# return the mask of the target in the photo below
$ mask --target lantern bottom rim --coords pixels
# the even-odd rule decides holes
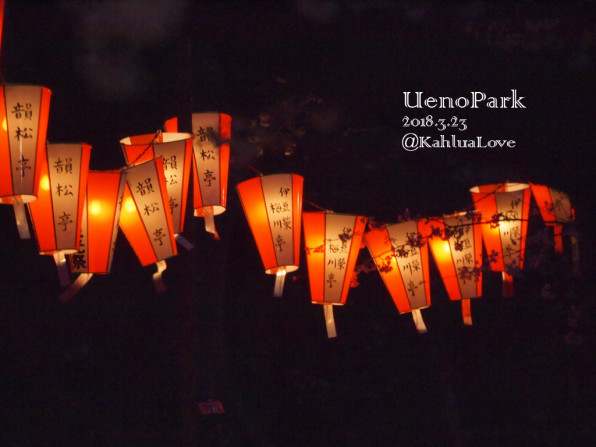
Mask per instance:
[[[16,195],[9,195],[0,197],[0,203],[4,204],[27,203],[34,202],[37,198],[37,196],[32,194],[20,194]]]
[[[283,266],[278,266],[269,268],[265,270],[266,275],[267,274],[277,274],[278,270],[285,270],[287,274],[288,273],[298,270],[299,266],[295,265],[287,265]]]

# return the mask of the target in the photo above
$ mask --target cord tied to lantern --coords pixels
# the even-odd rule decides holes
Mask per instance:
[[[61,287],[65,287],[69,285],[71,281],[68,264],[65,257],[64,251],[61,250],[54,253],[53,256],[58,272]]]
[[[337,336],[336,328],[334,318],[333,309],[333,305],[325,304],[323,307],[326,324],[328,338],[336,338]]]
[[[276,277],[273,296],[276,297],[281,297],[283,294],[283,290],[287,271],[285,267],[281,267],[277,270],[276,275]]]
[[[161,260],[156,263],[157,271],[153,275],[153,280],[156,292],[161,293],[167,289],[163,280],[163,272],[167,269],[167,265],[165,260]]]
[[[424,322],[421,314],[420,309],[412,309],[411,313],[412,313],[413,320],[415,324],[417,331],[422,334],[423,333],[427,333],[427,329]]]
[[[17,198],[13,204],[14,214],[15,212],[15,217],[20,239],[30,239],[31,237],[26,214],[25,207],[25,203]]]

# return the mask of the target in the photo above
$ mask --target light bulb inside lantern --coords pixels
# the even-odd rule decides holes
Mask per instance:
[[[48,191],[50,190],[49,176],[45,175],[41,178],[40,182],[40,186],[43,190]]]
[[[101,206],[101,202],[98,200],[93,200],[90,205],[89,209],[90,213],[94,214],[95,215],[99,215],[101,212],[102,207]]]
[[[136,208],[136,206],[133,199],[129,197],[129,198],[126,199],[123,206],[125,211],[130,213],[135,212]]]
[[[2,123],[2,128],[6,133],[7,129],[7,122],[6,117],[4,117]]]

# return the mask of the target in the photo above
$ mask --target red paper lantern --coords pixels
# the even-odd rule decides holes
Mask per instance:
[[[127,177],[127,185],[124,192],[122,208],[119,221],[120,226],[142,265],[145,266],[157,262],[157,271],[153,278],[157,291],[163,291],[164,287],[160,277],[166,266],[165,259],[177,255],[177,249],[174,234],[173,224],[163,165],[163,157],[159,157],[126,169]]]
[[[163,157],[163,166],[175,234],[179,235],[183,230],[192,160],[192,150],[193,138],[190,133],[165,132],[157,135],[150,134],[127,137],[120,141],[126,159],[128,164],[136,165],[158,157]]]
[[[223,213],[226,208],[231,132],[231,116],[221,113],[215,112],[211,113],[193,113],[192,118],[192,130],[194,137],[193,143],[194,161],[194,211],[195,216],[205,218],[205,230],[217,236],[213,216]]]
[[[41,176],[37,200],[28,204],[38,244],[40,254],[53,255],[60,274],[61,284],[66,285],[69,281],[68,271],[64,255],[78,252],[81,230],[81,219],[83,211],[91,149],[90,145],[83,143],[77,144],[48,144],[45,159],[41,169]]]
[[[295,174],[275,174],[250,179],[238,184],[237,189],[247,219],[264,265],[265,273],[277,275],[274,290],[274,296],[282,296],[286,273],[299,269],[302,202],[303,177]]]
[[[461,301],[463,322],[467,325],[472,325],[471,304],[470,299],[480,297],[482,293],[482,235],[480,227],[477,223],[480,217],[479,213],[470,213],[463,212],[424,221],[425,231],[425,236],[449,297],[453,301]]]
[[[428,257],[428,246],[423,240],[424,227],[420,222],[408,221],[374,228],[365,234],[365,241],[380,274],[397,308],[400,313],[411,313],[418,332],[423,333],[427,330],[419,310],[430,306],[430,287]]]
[[[62,301],[66,301],[88,282],[94,274],[108,274],[111,268],[118,232],[118,225],[124,191],[126,184],[126,174],[121,171],[89,171],[86,187],[85,202],[82,214],[80,240],[78,252],[69,256],[72,273],[79,273],[78,277],[72,285],[60,297]]]
[[[572,223],[575,219],[574,210],[571,205],[569,198],[567,194],[547,186],[530,183],[532,194],[539,208],[542,217],[546,225],[553,227],[554,235],[555,252],[559,253],[563,253],[563,224]]]
[[[333,312],[333,305],[344,305],[346,300],[357,258],[359,253],[366,224],[366,218],[361,216],[338,214],[329,211],[303,212],[303,220],[306,256],[312,302],[323,305],[327,327],[328,337],[335,337],[336,333]]]
[[[24,203],[34,201],[37,197],[42,165],[44,161],[51,92],[45,87],[25,85],[0,85],[0,203],[13,205],[20,237],[26,239],[30,237]]]
[[[480,211],[482,218],[482,231],[484,244],[491,270],[503,273],[503,296],[513,296],[513,273],[517,270],[523,268],[530,200],[530,185],[523,183],[502,183],[477,186],[470,189],[475,208]]]

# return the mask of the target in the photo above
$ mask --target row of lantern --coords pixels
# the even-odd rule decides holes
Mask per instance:
[[[182,235],[191,164],[193,169],[195,215],[205,219],[206,230],[217,236],[213,216],[225,211],[232,117],[218,113],[192,114],[193,134],[177,133],[177,118],[165,122],[165,132],[128,137],[120,141],[129,167],[116,171],[88,171],[91,146],[84,144],[45,144],[50,92],[45,87],[23,86],[0,86],[0,111],[4,114],[0,136],[0,202],[14,205],[21,236],[28,232],[24,204],[27,202],[41,253],[54,255],[63,285],[70,279],[64,254],[70,254],[71,271],[80,274],[75,283],[62,297],[66,300],[95,273],[109,273],[119,225],[143,265],[158,264],[154,280],[158,290],[162,290],[161,274],[165,268],[165,259],[177,254],[177,242],[190,247]],[[482,240],[493,271],[503,272],[505,295],[512,295],[512,271],[522,269],[531,190],[546,222],[555,226],[555,250],[562,251],[562,224],[573,221],[573,212],[567,195],[542,185],[509,183],[474,187],[471,191],[476,211],[420,221],[410,221],[366,229],[366,217],[322,212],[302,214],[303,177],[293,174],[278,174],[249,179],[236,186],[267,274],[276,275],[274,295],[281,296],[286,274],[299,268],[301,227],[303,223],[312,302],[324,304],[329,337],[335,336],[332,306],[345,303],[356,261],[362,242],[367,246],[382,278],[400,313],[411,312],[419,332],[426,331],[420,310],[430,305],[429,246],[451,299],[461,301],[464,323],[471,324],[470,299],[481,295],[482,277]]]
[[[470,189],[475,210],[440,217],[378,226],[372,225],[366,230],[367,218],[363,216],[338,214],[328,211],[302,213],[302,177],[294,174],[279,174],[250,179],[236,185],[244,210],[262,259],[266,273],[276,275],[274,295],[281,296],[285,274],[298,269],[301,222],[304,226],[305,247],[312,302],[323,305],[329,338],[336,336],[332,306],[345,304],[360,247],[366,246],[399,312],[410,313],[419,332],[427,332],[420,310],[430,306],[429,247],[441,276],[450,299],[461,302],[464,325],[472,325],[470,299],[480,297],[482,293],[483,241],[491,271],[503,272],[503,296],[513,296],[513,272],[523,267],[531,190],[546,222],[561,225],[574,219],[572,207],[566,194],[541,185],[518,183],[508,183],[478,186]],[[561,232],[555,231],[555,249],[562,252]]]

